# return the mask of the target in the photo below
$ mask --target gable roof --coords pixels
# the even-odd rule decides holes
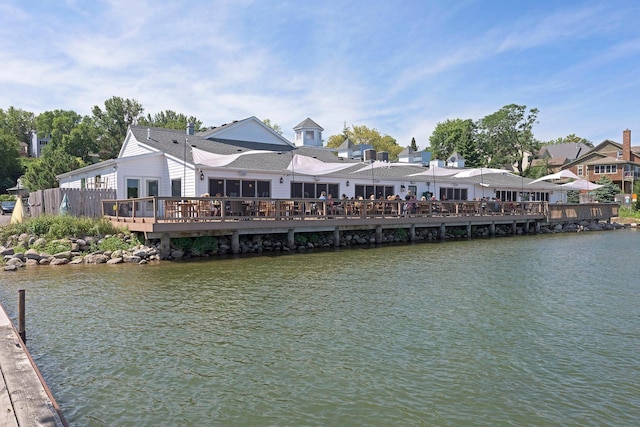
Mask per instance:
[[[241,120],[236,120],[228,124],[224,124],[220,126],[210,128],[205,131],[199,133],[196,135],[205,139],[216,140],[236,141],[249,140],[253,142],[275,145],[286,145],[293,146],[293,144],[277,132],[265,124],[254,116]]]
[[[308,116],[307,118],[293,128],[293,130],[296,130],[304,128],[316,128],[322,131],[324,130],[324,129],[311,119]]]
[[[567,159],[572,160],[578,157],[582,154],[586,153],[592,148],[587,145],[583,143],[563,143],[559,144],[554,144],[548,145],[544,147],[539,151],[539,155],[542,156],[547,155],[551,158],[560,159]]]

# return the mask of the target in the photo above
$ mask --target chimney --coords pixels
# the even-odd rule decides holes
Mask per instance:
[[[194,123],[187,123],[186,132],[187,135],[194,135]]]
[[[631,130],[627,129],[623,131],[623,145],[622,156],[623,160],[627,161],[631,161]]]

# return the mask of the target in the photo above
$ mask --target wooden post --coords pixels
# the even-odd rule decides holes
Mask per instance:
[[[287,230],[287,244],[289,247],[289,249],[295,249],[296,245],[296,235],[293,229],[294,228],[291,228]]]
[[[25,315],[25,291],[26,290],[22,289],[18,291],[19,295],[18,308],[18,329],[19,335],[23,342],[26,343]]]

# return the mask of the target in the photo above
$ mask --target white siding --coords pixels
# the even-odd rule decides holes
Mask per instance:
[[[129,134],[121,151],[120,157],[122,158],[135,156],[137,155],[148,154],[155,151],[149,147],[138,142],[132,134]]]

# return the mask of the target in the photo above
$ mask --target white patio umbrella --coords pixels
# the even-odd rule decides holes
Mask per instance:
[[[530,182],[529,184],[533,184],[542,181],[552,180],[556,180],[564,178],[577,179],[577,180],[581,179],[579,176],[569,170],[562,170],[562,171],[544,176]]]
[[[467,169],[452,176],[455,178],[468,178],[478,176],[480,176],[480,184],[479,184],[482,188],[482,196],[484,199],[484,189],[487,185],[484,184],[483,179],[484,174],[512,174],[508,171],[503,169],[489,168],[474,168],[472,169]]]
[[[408,176],[424,176],[433,178],[433,191],[431,194],[435,196],[436,190],[436,176],[450,176],[460,172],[460,169],[444,168],[433,165],[428,168],[428,170],[414,174]]]
[[[605,185],[596,184],[583,179],[581,179],[561,185],[562,188],[573,190],[582,190],[591,191],[602,187]]]

